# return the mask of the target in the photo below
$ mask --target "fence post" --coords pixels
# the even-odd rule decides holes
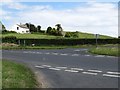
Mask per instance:
[[[26,43],[24,39],[24,47]]]
[[[18,44],[20,45],[20,40],[18,40]]]

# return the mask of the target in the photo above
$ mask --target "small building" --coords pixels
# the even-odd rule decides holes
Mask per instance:
[[[18,33],[24,34],[25,33],[30,33],[30,31],[26,24],[20,24],[22,23],[14,25],[10,31],[14,31]]]

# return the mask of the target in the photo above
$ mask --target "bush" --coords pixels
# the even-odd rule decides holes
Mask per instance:
[[[79,37],[79,33],[77,32],[66,32],[65,37],[69,37],[78,38]]]
[[[58,35],[58,33],[56,29],[52,29],[49,34],[54,35]]]
[[[72,35],[72,37],[77,38],[79,37],[79,33],[78,32],[74,32]]]
[[[2,39],[2,42],[15,43],[16,43],[17,38],[14,36],[6,36],[6,37]]]
[[[65,37],[71,37],[72,36],[70,32],[66,32]]]
[[[14,31],[3,30],[2,33],[3,34],[14,33],[18,33]]]

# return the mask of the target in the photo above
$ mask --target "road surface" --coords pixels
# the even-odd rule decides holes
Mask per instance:
[[[72,49],[68,48],[70,49],[51,50],[3,50],[2,52],[2,56],[4,59],[8,59],[16,61],[22,63],[26,64],[28,66],[33,69],[34,73],[35,73],[39,76],[37,77],[40,78],[42,77],[43,81],[44,82],[45,82],[47,87],[52,88],[118,88],[118,80],[120,77],[120,72],[118,69],[118,57],[99,55],[93,55],[88,53],[87,50],[88,49]],[[43,75],[45,76],[43,77],[41,76],[40,73]]]

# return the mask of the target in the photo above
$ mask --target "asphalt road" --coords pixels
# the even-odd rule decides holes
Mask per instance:
[[[44,75],[43,81],[45,81],[48,86],[48,87],[53,88],[118,88],[118,80],[120,77],[120,72],[118,69],[118,57],[99,55],[93,55],[88,53],[87,50],[88,49],[62,49],[60,50],[3,50],[2,52],[2,56],[4,59],[8,59],[23,63],[27,65],[31,68],[33,69],[34,73],[42,73],[40,74]],[[42,75],[38,74],[38,77],[42,77],[40,76]]]

